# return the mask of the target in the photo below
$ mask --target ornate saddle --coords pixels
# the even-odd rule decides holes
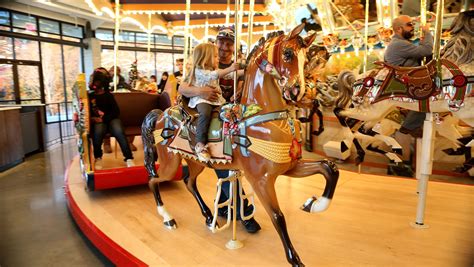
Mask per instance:
[[[423,66],[417,67],[402,67],[394,66],[385,62],[376,62],[374,63],[388,69],[388,77],[392,76],[393,78],[386,79],[387,82],[392,83],[401,83],[406,89],[406,95],[411,98],[418,100],[424,100],[436,94],[440,93],[441,88],[439,83],[436,83],[436,75],[437,71],[436,66],[436,61],[433,60]],[[396,84],[388,84],[388,88],[392,86],[396,86]]]

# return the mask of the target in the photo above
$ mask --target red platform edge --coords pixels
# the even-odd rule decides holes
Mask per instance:
[[[67,204],[70,212],[73,218],[83,233],[94,245],[101,252],[111,261],[118,266],[149,266],[142,261],[120,246],[106,235],[97,227],[93,224],[81,210],[74,199],[70,191],[69,184],[69,171],[73,161],[71,161],[68,166],[65,172],[65,191]]]
[[[131,186],[136,185],[148,184],[149,176],[147,170],[142,166],[135,166],[133,167],[128,167],[100,170],[94,172],[94,191],[99,190],[115,188]],[[180,165],[173,179],[175,181],[182,179],[182,165]],[[156,169],[159,169],[159,164],[156,164]]]

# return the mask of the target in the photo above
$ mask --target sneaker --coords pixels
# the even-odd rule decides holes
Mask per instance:
[[[207,145],[203,145],[202,143],[198,143],[197,145],[196,143],[195,150],[199,160],[204,162],[208,162],[211,158],[211,157],[207,149]]]
[[[245,220],[240,221],[245,228],[248,233],[255,233],[262,229],[261,228],[261,227],[257,221],[253,218],[252,218],[248,220],[243,221]]]
[[[95,170],[102,170],[103,168],[102,162],[102,158],[96,158],[95,161]]]
[[[126,162],[127,169],[128,167],[132,167],[136,165],[135,164],[133,160],[134,159],[127,159]]]

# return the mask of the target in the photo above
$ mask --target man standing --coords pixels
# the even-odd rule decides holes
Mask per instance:
[[[235,37],[234,30],[228,26],[224,28],[220,29],[216,37],[217,42],[219,65],[219,69],[224,69],[230,66],[233,62],[232,58],[234,53],[234,43]],[[179,92],[183,95],[187,97],[199,96],[213,102],[217,99],[219,92],[219,88],[215,88],[207,86],[203,87],[199,87],[191,86],[187,83],[183,83],[179,88]],[[222,91],[222,95],[228,102],[232,100],[234,89],[234,74],[230,73],[219,80],[219,84]],[[253,218],[245,221],[240,219],[240,198],[237,198],[237,217],[241,221],[247,232],[252,233],[258,232],[261,228],[257,221]],[[219,203],[222,203],[229,199],[230,193],[229,187],[230,183],[226,182],[222,184],[222,190],[219,199]],[[248,202],[245,198],[244,203],[244,215],[252,214],[253,206],[248,204]],[[215,170],[219,179],[226,178],[230,175],[228,170]],[[226,217],[227,215],[227,208],[219,209],[218,215]],[[238,88],[241,88],[242,80],[239,79],[239,83]]]
[[[420,40],[419,46],[414,44],[409,40],[414,36],[414,25],[410,16],[402,15],[393,20],[392,26],[395,33],[384,54],[384,60],[388,63],[392,65],[398,66],[413,67],[421,65],[421,60],[425,57],[429,57],[432,55],[433,45],[433,37],[429,30],[430,25],[428,24],[422,27],[423,36]],[[399,132],[395,133],[395,138],[403,148],[403,161],[410,161],[410,148],[411,138],[407,135],[410,134],[416,137],[421,137],[421,131],[425,117],[425,113],[413,111],[409,111],[405,119]]]

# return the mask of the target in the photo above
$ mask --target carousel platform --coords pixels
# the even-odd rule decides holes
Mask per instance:
[[[317,175],[298,179],[281,176],[277,181],[276,187],[281,208],[286,217],[289,234],[296,249],[306,266],[409,266],[471,266],[474,262],[474,186],[429,182],[425,219],[428,229],[414,229],[409,224],[415,220],[417,198],[416,189],[416,180],[342,171],[332,205],[326,212],[319,214],[309,214],[298,209],[308,197],[322,192],[325,180]],[[208,230],[193,197],[186,189],[182,180],[161,184],[161,193],[167,209],[176,219],[179,228],[167,231],[157,213],[154,198],[146,185],[95,191],[90,191],[80,173],[79,158],[75,157],[65,174],[65,186],[69,209],[73,218],[88,239],[107,257],[119,266],[288,266],[279,237],[260,202],[256,200],[256,218],[263,228],[256,234],[248,234],[241,224],[237,223],[237,239],[244,243],[244,248],[229,251],[224,245],[233,237],[231,228],[215,234]],[[198,181],[200,192],[207,204],[212,207],[216,191],[216,175],[211,169],[205,169]],[[117,165],[123,165],[121,157],[116,157]],[[112,159],[107,159],[103,167],[110,166]],[[248,184],[244,181],[245,190],[250,191]],[[137,165],[141,161],[136,158]]]

